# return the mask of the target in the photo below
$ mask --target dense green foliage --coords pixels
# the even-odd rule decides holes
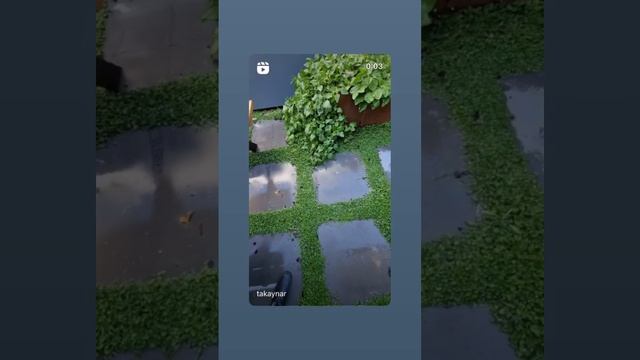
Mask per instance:
[[[114,94],[109,93],[98,87],[96,97],[96,143],[101,146],[111,137],[129,130],[146,129],[158,126],[179,126],[217,124],[218,109],[217,104],[217,78],[214,74],[186,78],[154,87]]]
[[[508,335],[520,359],[544,359],[544,192],[529,169],[512,130],[510,116],[499,80],[501,76],[544,70],[544,4],[542,0],[530,0],[507,5],[492,5],[462,11],[439,19],[430,27],[423,54],[423,84],[429,92],[446,100],[453,119],[463,133],[468,166],[473,179],[472,189],[483,209],[482,219],[466,229],[462,235],[444,238],[424,246],[422,257],[422,278],[423,306],[489,303],[497,323]]]
[[[303,295],[301,301],[302,305],[332,305],[333,301],[325,285],[324,263],[317,231],[320,224],[331,221],[350,221],[362,219],[373,219],[383,235],[390,241],[391,231],[391,217],[390,186],[378,157],[378,148],[391,144],[391,123],[360,128],[340,144],[339,151],[349,151],[358,154],[365,164],[367,172],[367,180],[371,188],[370,193],[363,197],[352,201],[328,205],[317,203],[312,174],[314,168],[307,152],[298,145],[292,144],[285,148],[250,154],[250,167],[261,164],[279,162],[291,162],[296,168],[298,185],[295,206],[286,209],[249,215],[249,235],[294,232],[300,241],[303,282]]]
[[[361,111],[368,107],[373,109],[385,105],[390,101],[391,85],[391,64],[389,55],[372,55],[333,54],[329,55],[317,55],[307,60],[304,67],[293,80],[295,91],[294,95],[286,101],[283,107],[283,113],[287,128],[287,141],[298,143],[310,156],[312,163],[317,164],[332,157],[338,148],[340,141],[355,130],[355,124],[347,122],[338,102],[341,95],[350,95]],[[373,64],[383,67],[375,69]]]
[[[430,25],[432,21],[431,18],[431,12],[436,4],[436,0],[421,0],[421,14],[422,26],[426,26]]]
[[[204,347],[217,343],[218,331],[218,293],[217,288],[218,282],[217,273],[209,268],[198,273],[177,278],[158,278],[145,282],[97,288],[96,303],[96,352],[98,356],[107,356],[118,352],[143,351],[152,348],[160,348],[169,353],[182,346]]]

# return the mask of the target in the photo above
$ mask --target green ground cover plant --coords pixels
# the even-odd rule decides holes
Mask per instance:
[[[283,118],[283,113],[282,108],[275,108],[273,109],[256,111],[253,113],[253,117],[255,121],[266,120],[282,120]]]
[[[295,88],[294,96],[287,99],[283,107],[283,115],[287,129],[287,139],[289,143],[295,142],[308,153],[313,164],[318,164],[332,157],[338,149],[340,140],[355,131],[356,124],[345,121],[345,117],[338,103],[340,95],[350,95],[361,111],[367,108],[374,109],[389,103],[391,88],[391,65],[389,55],[330,54],[328,55],[317,55],[307,60],[303,68],[292,81]],[[375,69],[367,64],[381,64],[382,68]]]
[[[431,25],[423,46],[423,83],[425,90],[446,100],[454,121],[462,131],[469,170],[473,178],[472,189],[483,209],[482,219],[470,226],[459,236],[450,236],[422,247],[422,306],[473,304],[489,303],[496,322],[508,336],[520,359],[544,359],[544,192],[528,168],[510,124],[510,115],[499,79],[503,76],[544,70],[544,1],[532,0],[505,5],[492,5],[467,10],[441,17]]]
[[[109,139],[114,136],[127,131],[151,128],[161,126],[217,125],[218,114],[217,99],[217,78],[216,74],[189,77],[153,87],[114,94],[98,88],[96,95],[96,145],[102,145]]]
[[[281,210],[255,214],[249,216],[249,235],[294,232],[300,241],[303,279],[303,295],[301,301],[301,305],[332,305],[334,301],[325,285],[324,263],[317,231],[320,224],[330,221],[350,221],[362,219],[373,219],[385,238],[391,242],[391,216],[390,185],[386,178],[377,153],[379,147],[391,145],[391,123],[360,128],[348,136],[338,147],[338,151],[349,151],[358,154],[366,166],[367,177],[371,190],[366,196],[352,201],[329,205],[319,204],[316,199],[312,174],[314,166],[308,152],[298,144],[290,144],[286,147],[263,152],[249,154],[249,167],[267,163],[290,162],[296,167],[298,189],[294,207]]]
[[[96,301],[96,354],[100,357],[106,357],[116,353],[134,351],[141,351],[158,348],[170,353],[182,346],[190,346],[196,348],[206,347],[216,343],[218,336],[217,330],[218,316],[217,271],[207,268],[198,273],[174,278],[156,278],[146,282],[117,285],[97,288]]]
[[[422,26],[427,26],[431,24],[432,22],[431,16],[431,12],[436,4],[436,0],[421,0],[421,14]]]

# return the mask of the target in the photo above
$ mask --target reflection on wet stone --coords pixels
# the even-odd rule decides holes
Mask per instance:
[[[211,21],[202,21],[202,17],[207,11],[209,4],[207,0],[180,1],[176,0],[121,0],[109,2],[109,15],[107,20],[104,59],[123,67],[126,82],[129,88],[139,88],[157,85],[189,75],[211,73],[214,68],[211,58],[211,39],[215,24]]]
[[[489,307],[484,305],[481,306],[460,306],[448,308],[436,307],[422,309],[422,359],[468,359],[491,360],[513,360],[517,359],[506,335],[499,330],[493,322]]]
[[[478,209],[472,197],[470,187],[470,178],[465,161],[462,135],[452,122],[449,116],[447,108],[441,101],[425,93],[422,100],[422,242],[434,241],[445,235],[453,235],[459,232],[467,223],[476,219],[478,215]]]
[[[249,247],[249,267],[250,285],[249,296],[251,304],[256,305],[271,305],[271,299],[262,297],[257,297],[256,291],[274,291],[277,283],[280,278],[285,271],[291,272],[292,276],[292,283],[287,298],[286,305],[297,305],[302,291],[302,275],[301,264],[299,263],[300,255],[300,251],[299,242],[293,234],[289,233],[280,233],[282,234],[264,235],[257,235],[250,238]]]
[[[378,153],[380,160],[382,166],[385,174],[388,180],[391,181],[391,152],[390,148],[386,147],[385,147],[378,149]]]
[[[513,117],[512,123],[517,137],[525,154],[530,168],[536,176],[543,187],[544,185],[544,76],[540,73],[530,74],[511,76],[503,79],[503,85],[507,101],[507,105]]]
[[[176,275],[199,270],[217,260],[217,235],[218,231],[217,214],[217,128],[186,128],[158,128],[151,131],[141,131],[124,134],[115,138],[96,153],[96,280],[98,284],[147,279],[161,273],[168,275]],[[187,213],[186,221],[181,221]]]
[[[360,303],[382,295],[390,293],[390,245],[375,225],[374,220],[359,220],[348,222],[330,222],[322,224],[318,229],[318,234],[325,263],[325,269],[326,285],[332,296],[338,303],[343,305]]]
[[[277,210],[292,207],[295,201],[297,189],[296,179],[297,177],[295,167],[289,163],[274,163],[258,165],[250,169],[249,174],[249,212],[252,214],[261,212]]]
[[[362,161],[358,156],[352,153],[340,153],[336,155],[334,160],[330,160],[315,169],[313,173],[313,178],[317,193],[317,198],[320,203],[326,204],[330,204],[352,200],[362,197],[369,193],[370,189],[366,179],[366,170]]]
[[[280,120],[263,120],[255,122],[255,123],[252,129],[252,141],[258,145],[258,151],[265,151],[287,146],[286,145],[286,132],[284,122]]]

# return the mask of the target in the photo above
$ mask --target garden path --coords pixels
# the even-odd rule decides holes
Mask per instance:
[[[209,73],[214,71],[210,48],[213,41],[213,33],[217,23],[202,20],[209,6],[209,0],[110,0],[108,4],[109,13],[106,26],[106,38],[104,48],[104,59],[122,67],[124,72],[125,83],[129,90],[157,85],[191,75]]]

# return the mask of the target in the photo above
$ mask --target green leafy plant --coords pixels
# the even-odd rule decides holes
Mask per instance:
[[[145,282],[114,285],[96,288],[96,356],[107,357],[115,353],[132,351],[137,352],[153,348],[159,348],[169,353],[183,346],[202,348],[217,343],[218,335],[218,276],[216,270],[205,268],[199,272],[172,278],[158,277]]]
[[[336,151],[340,140],[355,131],[356,125],[347,121],[338,103],[341,95],[350,95],[360,111],[369,108],[373,109],[388,104],[390,100],[391,80],[390,57],[386,55],[376,55],[332,54],[330,55],[317,55],[307,60],[303,68],[292,81],[295,87],[295,94],[286,101],[283,107],[283,115],[287,129],[287,140],[299,143],[303,150],[310,152],[311,162],[317,164],[332,157]]]
[[[194,126],[217,125],[217,78],[215,74],[192,76],[153,87],[119,93],[110,93],[101,88],[97,88],[96,99],[96,145],[102,146],[112,137],[128,131],[164,126]]]
[[[422,0],[421,3],[421,22],[423,27],[431,24],[431,18],[430,14],[434,7],[436,3],[436,0]]]

